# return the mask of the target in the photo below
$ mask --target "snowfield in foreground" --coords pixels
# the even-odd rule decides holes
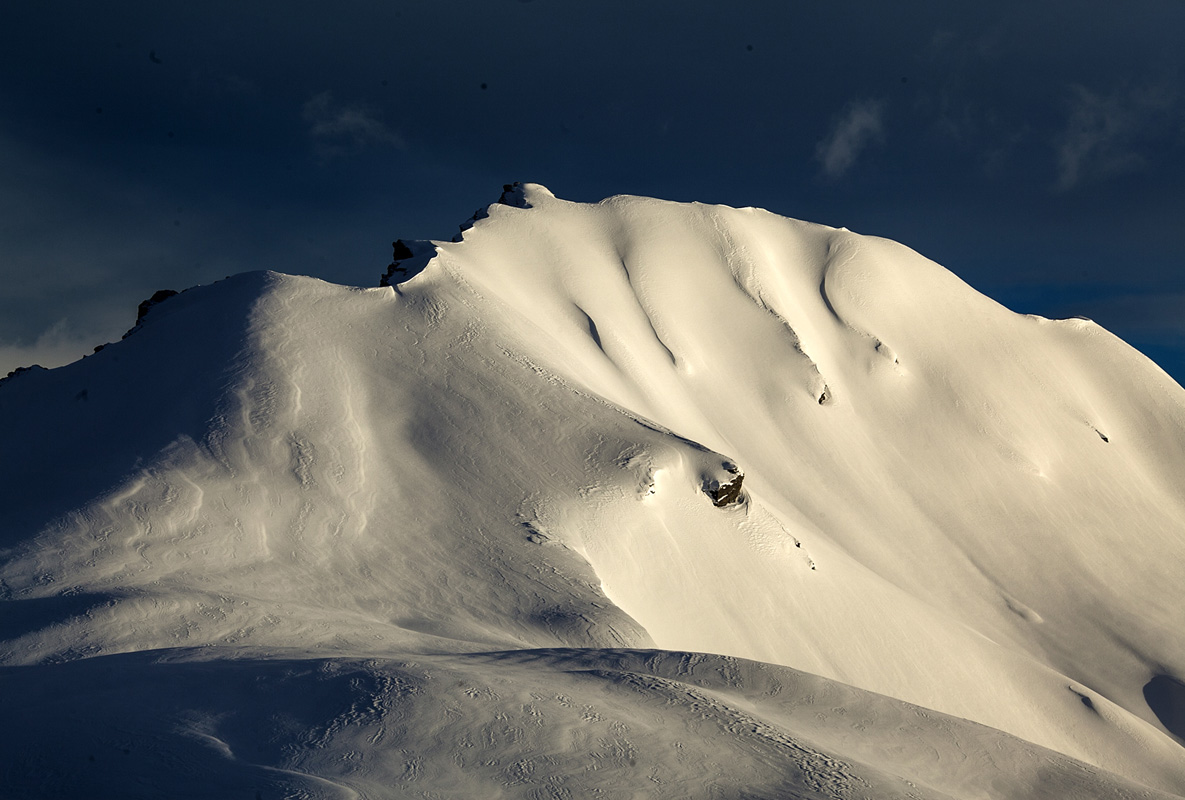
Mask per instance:
[[[405,244],[386,287],[363,290],[268,272],[242,274],[152,305],[131,336],[65,368],[21,372],[0,383],[0,785],[0,797],[382,798],[509,797],[916,798],[1185,796],[1185,392],[1150,361],[1090,321],[1017,316],[903,245],[757,211],[625,197],[577,205],[527,183],[476,215],[457,242]]]

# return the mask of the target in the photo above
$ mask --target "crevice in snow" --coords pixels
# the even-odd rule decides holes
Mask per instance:
[[[591,315],[580,306],[576,304],[576,309],[583,315],[586,321],[589,335],[598,348],[608,357],[597,326]]]
[[[885,343],[879,339],[873,337],[875,341],[875,349],[878,354],[895,365],[899,365],[899,359],[895,351]]]
[[[861,252],[859,243],[850,236],[839,238],[833,237],[828,243],[826,259],[822,271],[822,275],[819,285],[819,294],[827,310],[834,320],[846,330],[868,341],[878,355],[890,362],[895,367],[899,366],[899,359],[897,353],[877,336],[857,326],[840,314],[828,285],[838,271],[854,261]],[[895,370],[898,374],[902,374],[900,370]]]
[[[1002,598],[1010,611],[1027,622],[1040,624],[1045,620],[1034,610],[1008,593],[1002,593]]]
[[[1087,694],[1086,690],[1071,685],[1066,687],[1070,692],[1077,696],[1086,708],[1097,715],[1099,712],[1093,699]]]
[[[619,253],[620,266],[631,289],[634,298],[655,340],[665,353],[672,366],[677,365],[677,360],[673,352],[659,334],[649,311],[643,303],[637,287],[634,283],[626,258]]]
[[[1185,683],[1174,677],[1166,674],[1157,674],[1143,688],[1143,695],[1148,706],[1164,728],[1175,737],[1178,742],[1185,745]]]
[[[721,258],[728,266],[733,281],[737,288],[756,305],[776,320],[787,334],[794,350],[803,357],[816,380],[811,390],[819,404],[823,404],[832,396],[817,361],[807,348],[797,330],[769,299],[769,294],[759,276],[757,262],[736,239],[717,215],[713,214],[710,218],[721,242]]]

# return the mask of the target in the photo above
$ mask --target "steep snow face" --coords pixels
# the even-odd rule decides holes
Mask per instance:
[[[981,723],[1162,789],[1185,791],[1185,751],[1164,729],[1177,695],[1158,690],[1184,676],[1185,505],[1178,480],[1185,457],[1185,392],[1147,360],[1092,323],[1019,317],[976,293],[951,274],[900,245],[758,211],[620,197],[592,205],[565,202],[529,184],[493,207],[400,285],[362,291],[274,273],[251,273],[169,298],[151,309],[133,336],[69,367],[22,375],[0,387],[0,453],[0,484],[12,489],[0,516],[0,663],[26,665],[180,646],[207,658],[374,659],[541,648],[589,648],[587,670],[612,647],[699,651],[783,665]],[[882,754],[856,760],[893,773],[891,730],[869,735]],[[827,727],[827,747],[858,745]],[[678,702],[692,711],[704,703],[693,691]]]
[[[782,218],[767,212],[619,197],[592,207],[560,201],[540,187],[527,186],[524,208],[496,206],[409,288],[458,282],[502,317],[542,368],[737,460],[753,502],[735,524],[694,505],[671,503],[654,516],[580,513],[589,524],[589,556],[611,598],[642,623],[660,645],[737,654],[805,668],[1035,737],[1048,736],[1014,704],[985,703],[973,686],[984,680],[1033,704],[1033,685],[1065,707],[1082,706],[1066,675],[1155,724],[1141,691],[1153,674],[1185,670],[1185,642],[1164,634],[1185,624],[1185,607],[1175,599],[1185,574],[1185,512],[1178,473],[1185,460],[1185,406],[1181,389],[1150,362],[1092,323],[1020,317],[972,290],[947,271],[898,244]],[[1040,680],[1017,665],[1016,681],[1002,679],[1001,663],[1018,657],[1055,670]],[[728,528],[742,531],[750,547],[740,549]]]

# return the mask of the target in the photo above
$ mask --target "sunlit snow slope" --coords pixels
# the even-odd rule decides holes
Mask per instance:
[[[1185,392],[1152,363],[1092,322],[1016,316],[902,245],[753,210],[618,197],[593,205],[566,202],[531,184],[511,188],[454,242],[422,247],[397,286],[362,291],[274,273],[246,273],[157,303],[130,337],[66,368],[17,374],[0,385],[0,718],[9,765],[0,776],[19,796],[508,797],[1027,797],[1185,795],[1185,493]],[[738,502],[714,503],[741,476]]]

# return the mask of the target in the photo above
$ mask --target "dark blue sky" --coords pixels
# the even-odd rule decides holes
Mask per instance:
[[[506,181],[536,180],[566,199],[594,201],[618,193],[765,207],[777,213],[901,240],[1019,312],[1094,318],[1185,379],[1185,0],[997,2],[716,2],[516,0],[154,3],[123,0],[105,3],[4,3],[0,16],[0,376],[17,365],[78,355],[130,328],[137,303],[159,288],[182,288],[244,270],[268,268],[358,285],[375,285],[396,238],[450,238],[470,212],[496,199]]]

